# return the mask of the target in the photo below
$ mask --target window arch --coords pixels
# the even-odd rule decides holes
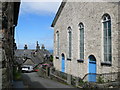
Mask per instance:
[[[57,46],[57,56],[59,56],[59,31],[57,31],[56,34]]]
[[[103,33],[104,31],[103,35],[104,41],[103,39],[104,43],[104,61],[107,62],[111,62],[112,60],[112,51],[111,38],[111,18],[109,14],[104,14],[102,18],[103,23],[102,21],[103,25]]]
[[[68,56],[71,60],[72,50],[72,30],[70,26],[68,28]]]
[[[80,23],[79,26],[79,41],[80,39],[79,44],[79,52],[80,54],[79,55],[80,59],[84,59],[84,27],[83,23]]]

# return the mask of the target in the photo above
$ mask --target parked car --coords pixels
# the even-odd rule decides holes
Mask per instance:
[[[22,72],[32,72],[33,70],[33,66],[29,65],[25,65],[21,67]]]

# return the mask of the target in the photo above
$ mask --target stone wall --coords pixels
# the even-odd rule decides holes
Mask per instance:
[[[117,25],[118,19],[118,3],[98,2],[93,3],[93,2],[71,2],[67,2],[58,19],[55,25],[54,29],[54,65],[57,70],[61,71],[61,54],[64,53],[65,55],[65,72],[69,74],[71,74],[78,77],[82,77],[86,74],[88,73],[88,58],[90,55],[94,55],[96,59],[97,65],[97,73],[101,73],[118,72],[118,44],[119,40],[118,39],[118,23]],[[112,24],[112,62],[112,66],[101,66],[101,62],[103,62],[103,39],[102,20],[102,16],[106,13],[107,13],[111,16]],[[83,23],[85,27],[84,35],[85,40],[84,41],[85,46],[84,47],[84,62],[82,63],[78,63],[77,60],[80,59],[79,56],[79,29],[78,25],[81,21]],[[68,56],[68,49],[67,45],[68,39],[67,35],[68,31],[67,29],[70,25],[72,29],[72,57],[71,61],[69,61],[67,60]],[[59,59],[56,59],[55,57],[57,54],[56,50],[57,46],[56,39],[56,32],[59,31],[60,33],[60,52]]]
[[[1,42],[2,38],[2,31],[1,33],[2,25],[2,3],[0,1],[0,77],[1,75],[0,80],[0,90],[2,87],[2,49],[1,51],[2,45],[2,40]]]
[[[7,88],[5,89],[10,89],[11,85],[12,85],[13,77],[13,70],[14,54],[14,31],[16,24],[15,22],[17,18],[15,15],[19,13],[15,11],[15,5],[15,3],[17,7],[17,3],[11,2],[3,2],[1,3],[0,4],[0,8],[1,6],[0,10],[1,14],[0,15],[1,15],[0,20],[1,20],[0,35],[0,55],[1,53],[0,58],[0,62],[3,62],[1,63],[0,64],[0,74],[2,74],[0,78],[0,88],[4,89]],[[18,4],[18,8],[16,8],[19,12],[19,1]]]
[[[118,46],[118,54],[119,52],[118,57],[118,71],[120,72],[120,2],[119,2],[118,15],[118,24],[117,22],[118,26],[118,32],[119,30],[118,35],[119,35],[118,38],[119,43]],[[119,82],[120,80],[120,74],[119,75]]]

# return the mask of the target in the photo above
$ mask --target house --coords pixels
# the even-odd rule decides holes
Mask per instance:
[[[115,72],[120,72],[120,33],[120,18],[119,20],[120,12],[120,2],[107,2],[107,0],[104,2],[69,2],[69,0],[65,1],[67,2],[62,2],[56,15],[51,26],[52,27],[54,27],[54,65],[56,69],[57,70],[79,77],[83,78],[86,74],[91,73],[95,73],[99,74]]]
[[[16,49],[15,52],[15,56],[16,62],[19,66],[26,65],[32,65],[33,67],[41,63],[44,63],[46,59],[45,60],[45,55],[50,56],[49,50],[48,52],[45,48],[46,47],[42,48],[41,46],[41,49],[39,45],[37,41],[36,48],[37,49],[28,49],[28,47],[25,43],[24,49]]]

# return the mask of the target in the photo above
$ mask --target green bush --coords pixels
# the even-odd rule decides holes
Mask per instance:
[[[79,80],[79,85],[82,86],[86,84],[87,82],[88,81]]]
[[[54,56],[50,55],[50,61],[53,62],[53,57]]]
[[[21,80],[21,72],[16,69],[18,68],[14,67],[13,70],[13,74],[14,80]]]
[[[103,81],[104,78],[102,76],[98,76],[97,81],[99,83],[104,83],[104,79]]]

